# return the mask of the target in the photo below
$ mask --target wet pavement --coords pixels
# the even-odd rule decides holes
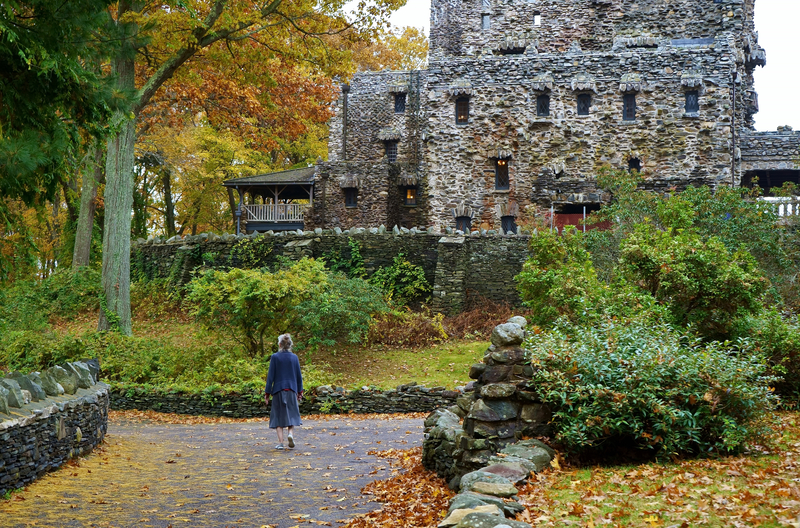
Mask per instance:
[[[10,501],[0,502],[0,524],[3,528],[32,526],[43,527],[174,527],[187,526],[208,527],[245,526],[287,528],[294,526],[338,526],[354,515],[381,508],[359,492],[369,481],[390,477],[394,472],[387,461],[367,452],[416,447],[422,444],[422,420],[418,418],[362,419],[334,417],[322,420],[306,420],[295,432],[296,447],[292,450],[276,450],[277,435],[263,422],[180,425],[142,421],[111,422],[104,446],[77,464],[69,465],[40,479]]]

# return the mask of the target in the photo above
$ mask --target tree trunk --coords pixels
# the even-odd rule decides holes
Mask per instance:
[[[72,267],[74,271],[83,266],[90,265],[92,235],[94,222],[98,184],[102,176],[102,150],[97,142],[93,147],[84,170],[78,219],[76,225],[76,233]]]
[[[162,166],[162,179],[165,210],[165,225],[168,239],[176,235],[175,218],[175,212],[172,194],[171,191],[171,171],[167,166]]]

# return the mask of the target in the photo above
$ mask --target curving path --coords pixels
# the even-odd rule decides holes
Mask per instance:
[[[359,490],[371,480],[390,477],[393,471],[386,460],[367,454],[370,450],[401,449],[422,445],[422,422],[419,418],[359,419],[333,417],[325,420],[304,420],[304,425],[296,430],[294,450],[278,451],[273,448],[277,442],[275,433],[263,422],[176,425],[160,423],[123,421],[110,423],[104,447],[77,464],[66,466],[31,485],[14,500],[0,502],[0,523],[4,528],[34,526],[41,527],[227,527],[249,527],[336,526],[357,514],[380,508]]]

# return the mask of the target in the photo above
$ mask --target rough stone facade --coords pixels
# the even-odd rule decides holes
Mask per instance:
[[[391,265],[394,257],[402,253],[406,259],[422,268],[432,289],[432,308],[438,312],[455,313],[464,308],[471,294],[495,301],[516,304],[520,302],[514,278],[520,272],[527,257],[528,235],[511,236],[477,232],[469,236],[461,236],[434,234],[428,230],[402,229],[392,232],[377,228],[355,228],[347,231],[318,229],[314,232],[284,232],[235,236],[208,234],[173,238],[168,244],[155,237],[147,241],[140,239],[132,245],[131,257],[132,275],[148,279],[168,278],[180,285],[190,281],[192,271],[204,267],[244,266],[235,249],[238,244],[253,243],[264,245],[264,258],[250,265],[269,266],[276,264],[279,256],[297,260],[303,257],[323,258],[334,253],[347,257],[350,251],[349,240],[359,243],[368,276],[381,267]]]
[[[107,431],[109,400],[109,386],[96,381],[96,364],[72,363],[28,375],[13,373],[0,381],[0,468],[0,495],[23,486],[59,467],[72,458],[87,454],[102,442]]]
[[[461,392],[437,387],[429,388],[409,383],[387,391],[365,388],[349,391],[339,387],[320,386],[308,392],[308,397],[301,402],[300,409],[301,415],[351,412],[359,414],[428,412],[440,407],[452,406]],[[264,417],[269,416],[269,412],[265,406],[261,394],[192,395],[186,394],[165,394],[148,392],[141,389],[133,389],[128,391],[116,390],[111,392],[111,408],[115,410],[152,410],[169,413],[243,418]]]
[[[306,227],[351,227],[357,225],[432,225],[439,231],[447,227],[502,229],[503,221],[521,216],[529,205],[567,214],[596,209],[611,197],[597,190],[595,178],[601,167],[642,170],[647,188],[661,191],[693,185],[748,184],[757,170],[799,170],[800,134],[789,131],[761,134],[751,130],[758,103],[753,84],[753,69],[766,64],[765,51],[759,47],[753,19],[755,0],[588,0],[436,0],[432,1],[429,65],[426,71],[365,73],[356,75],[342,91],[331,126],[329,161],[320,165],[314,192],[314,209]],[[468,104],[468,113],[457,119],[459,102]],[[783,176],[800,181],[800,170]],[[408,190],[413,188],[414,204],[407,204]],[[764,143],[781,148],[763,150]]]

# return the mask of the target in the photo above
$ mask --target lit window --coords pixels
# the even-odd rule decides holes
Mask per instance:
[[[516,234],[517,232],[517,227],[514,216],[501,216],[501,227],[504,234],[510,232]]]
[[[405,202],[404,200],[405,205],[410,206],[417,205],[417,187],[409,187],[405,189]]]
[[[577,97],[577,111],[578,115],[590,115],[591,99],[591,94],[579,94]]]
[[[550,116],[550,96],[545,94],[537,96],[536,104],[537,110],[537,116]]]
[[[385,144],[386,155],[388,163],[394,163],[397,161],[398,147],[398,141],[387,141]]]
[[[507,190],[510,188],[508,160],[506,159],[497,159],[495,162],[495,188],[498,190]]]
[[[456,218],[456,230],[461,231],[465,233],[469,233],[471,229],[471,217],[467,216],[460,216]]]
[[[685,92],[685,113],[699,113],[699,92],[696,90],[693,90]]]
[[[540,13],[536,12],[534,15],[533,19],[534,21],[534,26],[541,26],[542,20],[542,16]]]
[[[488,14],[483,14],[481,17],[481,28],[484,29],[489,29],[490,27],[490,15]]]
[[[623,120],[632,121],[636,119],[636,94],[625,94],[623,100]]]
[[[345,200],[345,207],[357,207],[358,199],[358,188],[344,188]]]
[[[469,97],[459,97],[456,101],[456,124],[467,124],[469,120]]]
[[[641,172],[641,160],[637,158],[631,158],[628,162],[628,168],[629,172]]]
[[[395,109],[395,113],[404,113],[406,109],[406,93],[396,93],[394,96]]]

